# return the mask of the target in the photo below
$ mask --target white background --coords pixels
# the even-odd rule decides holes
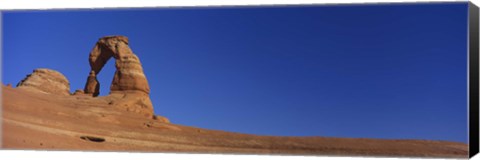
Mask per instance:
[[[0,10],[25,9],[82,8],[111,8],[126,7],[130,8],[135,7],[150,7],[173,6],[207,6],[230,5],[250,5],[273,4],[337,4],[360,3],[377,3],[420,2],[430,2],[427,0],[0,0]],[[237,155],[215,154],[193,154],[137,153],[113,152],[100,152],[44,151],[4,150],[0,150],[0,159],[5,160],[28,159],[47,159],[90,160],[98,159],[139,160],[160,160],[164,159],[169,160],[184,160],[199,159],[197,160],[226,159],[279,160],[291,160],[295,159],[306,160],[322,160],[331,159],[335,160],[358,159],[416,159],[414,158],[394,158],[338,157],[316,156],[276,156],[254,155]],[[480,0],[471,0],[478,6],[480,5]],[[436,0],[431,2],[449,1],[447,0]],[[480,156],[478,155],[473,159],[480,160]]]

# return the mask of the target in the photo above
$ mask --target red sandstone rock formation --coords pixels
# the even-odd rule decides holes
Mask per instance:
[[[154,115],[153,110],[153,105],[149,96],[150,89],[141,64],[139,59],[128,46],[128,38],[124,36],[107,36],[99,39],[89,56],[89,60],[91,69],[86,82],[84,90],[77,90],[71,95],[78,96],[91,96],[106,102],[111,106],[127,111],[137,113],[161,122],[170,122],[167,118]],[[70,95],[70,88],[68,80],[60,73],[56,71],[48,69],[36,69],[33,73],[29,75],[17,85],[18,87],[33,90],[40,91],[46,93],[62,95]],[[112,83],[110,86],[110,94],[107,96],[97,97],[100,92],[100,84],[97,77],[103,67],[113,56],[116,69]]]
[[[28,75],[16,85],[18,86],[16,87],[20,88],[38,91],[45,93],[52,94],[66,95],[70,95],[70,89],[69,82],[65,76],[59,72],[53,70],[41,68],[37,69],[35,69],[32,73]]]
[[[100,38],[93,49],[90,54],[89,60],[91,69],[85,88],[85,93],[90,93],[96,96],[99,94],[98,88],[99,84],[96,77],[101,71],[101,70],[108,60],[113,57],[115,60],[115,65],[116,69],[113,81],[110,88],[111,92],[120,91],[140,91],[149,94],[150,91],[148,83],[143,71],[139,58],[132,52],[128,45],[128,38],[124,36],[105,36],[107,37]]]
[[[149,93],[150,91],[148,83],[139,59],[128,46],[128,38],[124,36],[107,36],[99,39],[89,56],[89,60],[91,69],[84,90],[84,94],[90,94],[95,97],[99,95],[99,91],[100,85],[96,77],[107,62],[112,56],[115,60],[115,65],[116,69],[112,83],[110,86],[110,94],[107,98],[111,100],[111,104],[126,110],[142,114],[149,117],[153,116],[153,106],[149,97]]]

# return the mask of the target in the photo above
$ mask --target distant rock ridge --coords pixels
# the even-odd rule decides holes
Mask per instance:
[[[99,39],[90,53],[89,56],[90,71],[88,75],[84,90],[77,90],[71,95],[70,90],[69,81],[59,72],[54,70],[41,68],[42,69],[35,69],[33,73],[29,75],[18,84],[17,87],[31,89],[51,94],[62,95],[87,96],[96,97],[108,101],[108,104],[120,109],[141,114],[159,121],[166,122],[170,122],[167,118],[160,116],[154,115],[153,106],[149,96],[150,90],[146,77],[139,59],[132,51],[128,45],[128,38],[124,36],[106,36]],[[116,70],[112,82],[109,95],[98,97],[100,84],[96,77],[104,66],[113,56]]]

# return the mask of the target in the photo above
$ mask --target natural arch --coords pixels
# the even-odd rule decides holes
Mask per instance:
[[[128,46],[128,38],[124,36],[109,36],[98,39],[99,40],[91,52],[90,51],[89,60],[91,69],[84,89],[84,93],[91,94],[95,97],[99,95],[100,84],[97,79],[97,75],[99,74],[106,63],[113,57],[115,60],[115,66],[116,70],[110,88],[110,92],[123,91],[139,91],[148,94],[150,92],[147,80],[145,76],[139,59]]]
[[[84,89],[84,93],[96,97],[100,94],[100,85],[101,85],[97,79],[97,75],[99,74],[106,63],[112,58],[115,60],[115,69],[114,77],[110,86],[110,91],[109,95],[101,98],[108,100],[109,104],[126,110],[127,111],[135,112],[143,114],[146,116],[153,116],[153,106],[149,97],[150,89],[141,64],[139,59],[128,46],[128,38],[124,36],[109,36],[100,38],[90,53],[89,57],[89,61],[91,69]]]

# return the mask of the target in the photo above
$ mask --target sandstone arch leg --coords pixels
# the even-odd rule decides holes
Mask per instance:
[[[87,82],[84,89],[84,92],[88,94],[92,94],[95,97],[99,95],[99,91],[100,85],[96,77],[95,71],[91,71],[87,79]]]

